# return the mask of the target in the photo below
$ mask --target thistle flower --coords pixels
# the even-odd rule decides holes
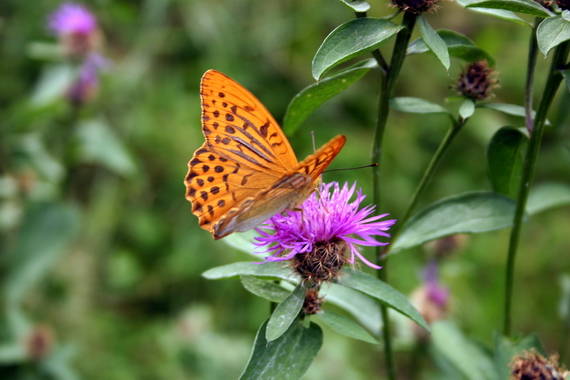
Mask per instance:
[[[97,49],[100,42],[100,37],[95,16],[86,8],[79,4],[69,2],[63,4],[49,16],[48,26],[59,38],[65,52],[72,56],[84,56]]]
[[[481,60],[468,65],[462,73],[461,73],[455,86],[456,90],[462,95],[473,100],[485,100],[493,95],[493,91],[497,86],[496,73],[488,64],[486,60]]]
[[[270,254],[266,261],[280,261],[291,260],[293,268],[299,273],[304,280],[317,284],[334,279],[342,267],[347,262],[353,264],[356,257],[369,266],[375,269],[382,268],[367,260],[359,250],[359,246],[381,246],[389,244],[375,239],[375,237],[390,237],[387,232],[396,220],[380,220],[389,214],[371,216],[376,208],[372,205],[359,208],[365,197],[360,190],[356,191],[356,183],[351,186],[345,183],[342,187],[336,182],[324,184],[302,204],[299,211],[289,211],[274,216],[257,230],[260,236],[256,238],[256,246],[264,248]],[[351,200],[356,192],[356,199]],[[347,258],[347,251],[351,252]]]
[[[434,9],[434,7],[438,2],[438,0],[391,0],[393,5],[401,10],[405,12],[416,14],[420,14]]]
[[[100,77],[100,71],[107,66],[107,61],[100,54],[92,53],[83,63],[80,69],[77,77],[71,85],[67,92],[67,97],[72,104],[76,106],[79,106],[91,100],[95,95],[99,85]]]
[[[559,367],[557,356],[554,355],[547,359],[533,350],[532,350],[521,353],[523,354],[516,356],[511,364],[511,379],[514,380],[533,379],[556,380],[564,380],[570,373],[570,372]]]

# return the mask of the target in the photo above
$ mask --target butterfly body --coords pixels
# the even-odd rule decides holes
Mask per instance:
[[[287,139],[271,115],[253,95],[239,84],[223,74],[214,70],[208,70],[201,80],[202,128],[206,141],[194,154],[188,165],[188,172],[185,179],[186,197],[192,204],[192,211],[199,219],[200,226],[211,233],[216,240],[235,232],[246,231],[256,227],[275,214],[300,205],[315,188],[322,173],[343,146],[346,140],[344,136],[338,135],[299,164]]]

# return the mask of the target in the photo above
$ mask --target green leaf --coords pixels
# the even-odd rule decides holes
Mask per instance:
[[[210,269],[203,273],[202,276],[207,279],[217,279],[228,278],[238,276],[250,276],[274,278],[290,281],[298,281],[296,277],[287,264],[280,262],[269,262],[265,263],[255,262],[238,262],[221,266]]]
[[[371,18],[357,18],[341,25],[332,31],[325,39],[314,56],[312,63],[312,75],[318,81],[326,71],[341,63],[375,49],[383,42],[394,35],[403,28],[386,20]]]
[[[355,339],[374,344],[378,344],[378,341],[362,327],[352,319],[340,314],[329,311],[322,310],[314,316],[317,322],[320,322],[339,334]]]
[[[475,103],[470,99],[465,99],[461,105],[460,104],[459,113],[460,117],[464,119],[465,120],[471,117],[473,114],[475,110]]]
[[[435,349],[447,359],[469,380],[496,380],[494,364],[482,349],[466,338],[456,326],[452,322],[446,321],[438,321],[432,325],[432,343]]]
[[[6,300],[11,303],[19,303],[28,291],[50,270],[57,260],[66,250],[78,233],[80,220],[78,211],[74,208],[65,204],[53,203],[39,203],[31,205],[24,217],[23,224],[14,243],[4,255],[10,269],[5,279]]]
[[[542,352],[543,349],[537,337],[533,335],[525,337],[521,339],[512,339],[498,335],[495,338],[495,343],[494,362],[497,374],[498,374],[498,379],[508,379],[510,375],[511,370],[510,366],[514,357],[526,351],[534,348],[538,352]]]
[[[448,50],[447,46],[445,42],[440,36],[431,26],[423,16],[419,16],[419,25],[422,38],[425,43],[429,48],[433,52],[443,65],[447,71],[449,70],[450,64],[450,59]]]
[[[479,8],[467,8],[471,3],[475,3],[479,0],[457,0],[458,4],[459,4],[463,7],[478,13],[489,15],[508,21],[510,21],[518,24],[530,26],[531,25],[529,22],[510,11],[501,9]]]
[[[394,242],[390,252],[395,253],[404,249],[411,248],[432,240],[459,233],[477,233],[490,231],[508,227],[512,224],[515,207],[515,203],[510,199],[502,195],[492,192],[470,192],[443,199],[434,203],[421,211],[410,219],[404,226],[398,239]]]
[[[323,285],[320,292],[321,296],[325,298],[326,302],[336,305],[349,313],[364,326],[370,331],[376,334],[380,332],[382,324],[380,309],[377,302],[367,295],[347,287],[338,284],[331,283]]]
[[[59,64],[55,65],[51,65],[44,69],[38,81],[31,97],[31,104],[36,107],[41,107],[62,99],[73,82],[77,75],[77,70],[70,65],[66,64]]]
[[[351,9],[355,12],[363,13],[368,11],[370,9],[370,5],[367,1],[361,0],[340,0],[342,3]]]
[[[375,277],[363,272],[345,268],[342,275],[338,279],[338,283],[342,285],[362,292],[377,299],[388,306],[408,317],[427,330],[429,330],[428,324],[414,307],[410,303],[407,297],[386,283],[381,281]]]
[[[303,284],[299,284],[292,293],[279,304],[277,306],[273,312],[267,324],[265,339],[270,342],[278,338],[285,333],[298,316],[304,302],[305,294],[305,289]]]
[[[526,209],[529,214],[533,215],[552,208],[570,205],[570,186],[565,184],[551,183],[545,183],[536,186],[531,189],[527,203]]]
[[[286,133],[290,135],[294,133],[308,116],[316,109],[331,98],[343,91],[367,73],[371,68],[376,67],[375,61],[371,59],[356,65],[330,77],[324,79],[307,87],[297,94],[290,102],[285,115],[283,124],[283,128]]]
[[[466,6],[469,8],[483,8],[498,9],[521,13],[528,14],[540,17],[549,17],[555,15],[553,13],[538,3],[531,0],[480,0],[471,2]]]
[[[541,22],[537,29],[537,38],[538,46],[542,53],[546,56],[551,49],[570,39],[570,21],[558,16],[546,19]]]
[[[525,118],[525,113],[525,109],[523,106],[511,104],[503,103],[479,103],[476,107],[495,110],[503,113],[508,115]],[[550,121],[546,119],[546,125],[550,125]],[[534,117],[536,113],[534,110],[531,115]]]
[[[495,64],[494,59],[485,51],[477,46],[466,36],[454,31],[442,29],[444,30],[438,30],[437,33],[443,40],[446,44],[450,55],[457,58],[470,62],[485,60],[491,65]],[[412,42],[408,47],[407,54],[421,54],[429,51],[429,49],[422,38],[419,38]]]
[[[255,253],[260,249],[256,249],[256,247],[253,243],[254,237],[258,235],[255,230],[251,230],[246,232],[240,233],[233,233],[228,236],[224,237],[221,241],[232,247],[257,258],[262,258],[268,255],[266,254]]]
[[[272,302],[281,302],[289,296],[289,292],[281,287],[280,285],[274,282],[274,280],[265,280],[257,277],[251,276],[241,276],[240,279],[242,284],[244,288],[253,294],[260,297],[268,300]]]
[[[308,368],[321,347],[323,339],[321,328],[312,322],[308,328],[304,327],[302,322],[297,321],[278,339],[268,343],[265,338],[267,322],[261,326],[256,335],[252,352],[245,368],[240,377],[241,380],[275,379],[284,380],[296,380],[301,378]]]
[[[494,191],[507,196],[513,199],[517,198],[519,188],[522,175],[522,171],[526,149],[528,142],[528,136],[519,129],[508,127],[503,127],[497,131],[490,141],[487,151],[487,156],[489,177]]]
[[[126,176],[130,176],[135,173],[136,167],[132,157],[124,144],[108,124],[101,120],[87,120],[80,123],[76,130],[77,136],[77,152],[80,162],[101,165],[118,174]]]
[[[448,110],[442,106],[438,104],[430,102],[420,98],[410,97],[398,97],[390,99],[390,107],[398,111],[407,113],[428,114],[451,114]]]

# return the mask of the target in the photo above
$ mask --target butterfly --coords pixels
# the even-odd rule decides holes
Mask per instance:
[[[339,134],[303,161],[299,163],[287,138],[273,117],[256,97],[241,85],[217,70],[208,70],[202,77],[200,86],[202,127],[205,142],[195,152],[188,164],[188,171],[185,179],[186,199],[192,203],[192,213],[198,217],[200,227],[210,232],[214,239],[220,239],[234,232],[243,232],[256,227],[274,215],[288,209],[293,209],[302,203],[315,189],[322,173],[344,146],[346,138]]]

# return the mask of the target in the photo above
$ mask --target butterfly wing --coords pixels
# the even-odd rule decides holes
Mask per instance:
[[[242,203],[250,198],[240,209],[244,209],[263,190],[269,188],[299,164],[287,139],[274,119],[261,103],[251,93],[236,82],[223,74],[214,70],[209,70],[203,75],[201,83],[202,129],[206,141],[194,154],[188,165],[188,172],[185,179],[186,197],[192,204],[192,211],[199,219],[200,226],[214,234],[214,226],[226,215],[225,221],[230,221],[226,214],[234,208],[239,210]]]
[[[316,183],[323,172],[330,164],[343,147],[346,141],[346,137],[342,135],[337,135],[319,149],[313,154],[309,155],[306,159],[301,162],[295,172],[297,172],[305,174],[311,177],[314,185]]]

